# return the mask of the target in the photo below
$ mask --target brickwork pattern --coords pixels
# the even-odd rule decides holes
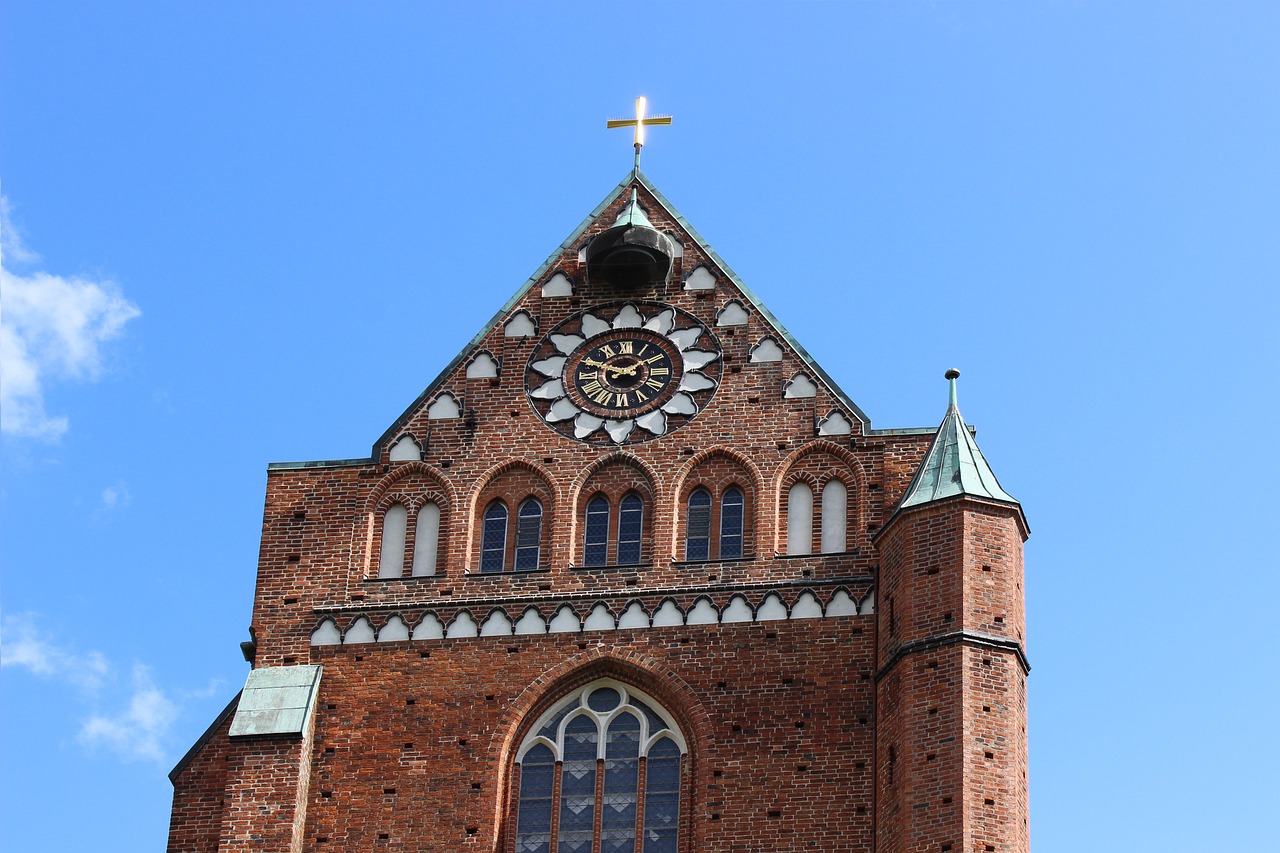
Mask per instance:
[[[690,744],[682,780],[681,851],[931,851],[986,838],[1002,853],[1026,851],[1025,680],[1011,652],[953,644],[885,666],[903,645],[966,628],[1022,641],[1021,540],[1015,509],[923,507],[879,535],[929,445],[928,433],[870,432],[642,185],[638,195],[652,222],[683,246],[668,282],[623,295],[590,281],[578,254],[587,239],[612,224],[629,192],[621,195],[475,345],[493,376],[469,376],[463,357],[390,430],[370,460],[269,469],[252,625],[259,667],[318,662],[324,667],[314,741],[229,741],[217,731],[177,776],[170,850],[458,850],[511,851],[514,748],[535,716],[574,687],[606,674],[650,692],[679,722]],[[720,384],[703,411],[676,432],[614,450],[575,441],[543,425],[525,393],[526,364],[547,331],[584,308],[621,299],[666,303],[694,315],[715,334],[722,352]],[[430,612],[445,622],[467,612],[477,623],[499,606],[514,620],[531,604],[546,616],[566,604],[583,617],[595,601],[611,601],[615,615],[635,601],[653,615],[667,598],[687,612],[704,593],[723,601],[740,591],[756,602],[768,590],[846,590],[856,601],[868,600],[875,583],[876,614],[795,620],[312,646],[310,633],[326,618],[345,628],[364,618],[377,630],[395,616],[411,626]],[[848,486],[845,553],[786,557],[786,489],[799,478],[819,489],[835,476]],[[531,494],[544,506],[539,570],[479,574],[480,520],[488,503],[501,498],[512,512]],[[603,492],[614,506],[630,490],[646,500],[641,565],[581,568],[585,502]],[[717,507],[730,484],[746,497],[744,559],[685,561],[684,507],[694,488],[707,487]],[[383,514],[396,502],[409,510],[403,577],[378,579]],[[429,501],[441,509],[436,575],[410,578],[417,512]],[[390,448],[407,435],[423,450],[421,461],[391,461]],[[852,424],[849,435],[818,436],[819,423],[836,411]],[[543,297],[541,284],[559,274],[572,282],[573,295]],[[812,396],[785,397],[785,386],[802,372],[817,386]],[[749,353],[766,338],[782,350],[778,361],[751,362]],[[715,288],[686,290],[683,281],[700,266],[715,278]],[[717,327],[725,305],[745,305],[746,322]],[[535,334],[503,323],[523,311]],[[815,551],[822,519],[815,499]]]

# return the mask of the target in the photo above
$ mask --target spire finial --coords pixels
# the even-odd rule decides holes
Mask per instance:
[[[956,381],[960,375],[960,370],[953,368],[947,370],[943,377],[949,381],[949,406],[958,409],[957,394],[957,385]]]
[[[663,115],[646,117],[645,113],[647,101],[643,95],[636,99],[636,117],[632,119],[611,119],[607,121],[607,128],[630,127],[635,127],[633,142],[635,152],[634,171],[639,172],[641,150],[644,144],[644,130],[645,126],[662,125],[669,125],[673,122],[671,115]]]

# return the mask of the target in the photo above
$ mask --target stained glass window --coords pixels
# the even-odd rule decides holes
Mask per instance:
[[[493,501],[485,511],[483,526],[481,563],[480,567],[481,573],[498,572],[502,571],[505,559],[508,513],[506,505],[501,501]]]
[[[640,563],[643,521],[643,499],[633,493],[625,496],[620,503],[618,530],[617,563],[621,565],[630,565]]]
[[[706,489],[698,488],[689,496],[686,526],[686,561],[706,560],[710,558],[711,506],[712,500],[710,493]]]
[[[531,497],[526,499],[519,507],[514,560],[514,568],[518,571],[538,569],[540,554],[540,544],[542,525],[542,506],[536,499]]]
[[[730,559],[742,557],[743,549],[744,495],[738,487],[731,487],[724,492],[721,502],[720,559]]]
[[[519,756],[520,776],[516,815],[516,853],[677,853],[682,747],[681,735],[668,716],[648,696],[643,699],[630,688],[615,681],[602,680],[575,691],[545,715],[535,731],[528,736]]]
[[[609,500],[600,494],[589,501],[586,508],[584,554],[584,566],[604,566],[607,562],[610,507]]]

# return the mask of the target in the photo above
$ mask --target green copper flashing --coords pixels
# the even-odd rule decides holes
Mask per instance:
[[[630,200],[620,213],[613,227],[624,225],[638,226],[652,229],[653,225],[638,202],[638,194],[636,189],[633,185]]]
[[[897,511],[964,495],[1017,505],[1017,500],[1003,490],[959,412],[957,400],[956,380],[960,374],[958,370],[952,369],[945,374],[949,382],[949,405],[945,416],[921,464],[898,506]]]

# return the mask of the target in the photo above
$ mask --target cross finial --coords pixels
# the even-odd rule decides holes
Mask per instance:
[[[638,172],[639,168],[641,150],[644,144],[644,127],[655,125],[669,125],[673,122],[671,115],[663,115],[646,117],[646,98],[642,96],[636,99],[636,117],[632,119],[611,119],[607,121],[607,128],[634,127],[635,168]]]

